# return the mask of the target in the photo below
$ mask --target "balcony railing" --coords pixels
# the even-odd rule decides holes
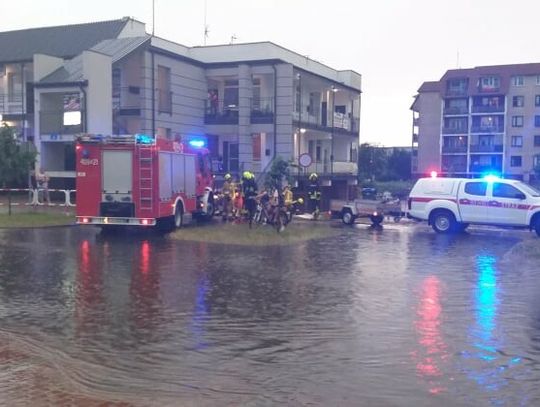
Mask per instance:
[[[358,169],[356,162],[338,161],[333,161],[333,171],[329,160],[325,162],[317,162],[312,164],[306,168],[296,168],[296,173],[306,175],[314,172],[320,175],[327,176],[332,174],[337,175],[352,175],[356,176]]]
[[[219,100],[207,100],[205,110],[205,124],[238,124],[239,108],[238,103],[224,102],[223,100]]]
[[[50,135],[58,134],[63,135],[74,135],[82,132],[82,124],[74,125],[64,125],[64,110],[61,111],[44,111],[40,112],[40,134],[45,135],[49,134]],[[81,111],[81,122],[82,122],[84,113]]]
[[[498,86],[494,87],[496,86],[484,87],[480,86],[477,88],[479,93],[496,93],[500,91],[500,87]]]
[[[442,146],[442,153],[448,153],[452,154],[459,153],[467,153],[467,146],[465,145],[461,146]]]
[[[493,113],[504,112],[504,106],[488,106],[480,105],[474,106],[473,104],[472,109],[472,113]]]
[[[471,144],[470,146],[470,150],[473,154],[474,152],[491,153],[502,153],[503,151],[503,145],[501,144],[484,145],[480,144]]]
[[[442,164],[441,168],[443,172],[450,173],[463,173],[467,172],[467,164],[465,163],[448,163],[446,164]]]
[[[468,107],[464,106],[458,106],[460,107],[453,106],[455,107],[448,107],[444,108],[444,115],[464,115],[468,114]]]
[[[251,123],[258,124],[264,124],[273,123],[274,119],[274,98],[268,97],[270,98],[255,98],[251,99]]]
[[[112,103],[113,107],[113,111],[117,114],[123,116],[139,116],[141,112],[141,91],[140,87],[136,86],[129,86],[116,89],[113,89]]]
[[[502,170],[502,165],[500,164],[498,165],[471,165],[470,168],[470,172],[473,173],[478,173],[482,174],[484,173],[501,172]]]
[[[158,112],[161,113],[166,113],[171,114],[172,112],[172,91],[157,89],[156,88],[156,92],[158,104]]]
[[[461,126],[457,127],[443,127],[442,132],[444,134],[467,134],[468,132],[468,130],[466,126]]]
[[[12,94],[0,94],[0,114],[10,114],[22,113],[23,109],[23,96],[19,94],[16,95]]]
[[[502,125],[485,126],[479,125],[473,125],[471,128],[471,133],[485,133],[489,134],[496,133],[503,133],[504,131],[504,126]]]
[[[461,88],[446,89],[446,96],[466,96],[467,94],[467,88],[465,87]]]

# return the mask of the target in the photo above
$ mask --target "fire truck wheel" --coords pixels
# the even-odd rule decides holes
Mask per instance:
[[[182,205],[178,203],[175,208],[174,221],[174,226],[176,229],[180,229],[183,225],[183,209]]]

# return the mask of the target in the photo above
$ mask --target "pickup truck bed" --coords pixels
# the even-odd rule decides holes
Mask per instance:
[[[357,218],[370,218],[373,225],[378,225],[383,222],[384,216],[392,216],[396,219],[401,219],[404,215],[401,205],[400,200],[386,202],[378,200],[357,199],[353,201],[339,200],[330,200],[330,210],[335,217],[340,217],[345,224],[353,224]]]

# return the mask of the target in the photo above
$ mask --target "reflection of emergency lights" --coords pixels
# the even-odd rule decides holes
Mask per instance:
[[[154,144],[155,140],[154,138],[148,135],[142,134],[136,134],[135,139],[136,137],[136,143],[139,144]]]
[[[206,141],[203,139],[190,139],[188,143],[191,147],[198,148],[202,148],[206,146]]]

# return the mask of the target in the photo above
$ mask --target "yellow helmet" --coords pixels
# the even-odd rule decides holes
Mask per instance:
[[[319,176],[315,173],[311,173],[309,176],[309,180],[316,180],[318,177]]]
[[[301,198],[298,198],[297,202],[300,204],[303,204],[304,202],[303,198],[299,197]]]
[[[231,176],[228,172],[224,177],[225,180],[230,180],[231,178]]]
[[[246,179],[250,179],[254,178],[254,175],[249,171],[244,171],[243,174],[243,178]]]

